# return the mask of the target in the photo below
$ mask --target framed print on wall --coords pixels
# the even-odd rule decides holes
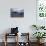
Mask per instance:
[[[18,8],[12,8],[11,7],[10,12],[11,17],[24,17],[24,9]]]
[[[46,0],[37,0],[37,15],[40,17],[46,17]]]

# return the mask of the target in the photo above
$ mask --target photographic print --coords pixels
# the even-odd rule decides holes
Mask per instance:
[[[22,9],[12,8],[10,9],[11,15],[11,17],[24,17],[24,9]]]

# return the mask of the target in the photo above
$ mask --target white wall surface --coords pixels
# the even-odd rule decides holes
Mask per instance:
[[[36,24],[36,0],[0,0],[0,34],[2,34],[6,32],[7,31],[8,32],[10,30],[6,30],[12,27],[14,27],[18,26],[19,27],[19,31],[22,32],[29,32],[31,36],[33,34],[31,33],[32,31],[30,27],[32,24]],[[11,18],[10,15],[10,8],[23,8],[24,10],[24,18]]]

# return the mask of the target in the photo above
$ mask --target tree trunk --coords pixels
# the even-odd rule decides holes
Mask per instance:
[[[40,46],[40,39],[37,39],[37,45]]]

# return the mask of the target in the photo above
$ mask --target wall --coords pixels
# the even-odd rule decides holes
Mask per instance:
[[[32,31],[30,27],[32,24],[36,24],[36,0],[0,0],[0,34],[2,34],[9,31],[8,29],[12,27],[14,27],[18,26],[19,27],[19,31],[22,32],[30,32],[30,35],[32,35],[31,31],[32,33]],[[11,18],[10,15],[10,8],[23,8],[24,10],[24,18]]]

